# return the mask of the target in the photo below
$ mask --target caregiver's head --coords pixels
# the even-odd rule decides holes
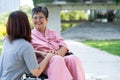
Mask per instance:
[[[7,30],[7,35],[9,39],[11,42],[16,39],[22,38],[26,40],[27,41],[31,42],[31,30],[28,18],[26,14],[24,12],[20,11],[15,11],[11,13],[8,18],[6,30]]]

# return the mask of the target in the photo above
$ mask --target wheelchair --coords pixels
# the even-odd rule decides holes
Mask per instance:
[[[23,80],[43,80],[48,79],[48,76],[42,73],[39,77],[33,76],[33,75],[29,73],[25,73],[25,77],[27,77]],[[65,56],[72,55],[74,54],[71,52],[67,52]]]
[[[42,73],[41,75],[37,77],[32,75],[33,74],[27,73],[25,73],[25,77],[27,77],[23,80],[43,80],[48,79],[48,76]]]

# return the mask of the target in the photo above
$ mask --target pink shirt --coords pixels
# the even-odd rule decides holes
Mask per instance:
[[[35,50],[39,50],[45,52],[46,52],[50,50],[59,50],[60,46],[63,46],[67,48],[68,50],[67,46],[64,41],[63,38],[54,31],[49,29],[46,29],[45,34],[45,36],[43,36],[35,27],[32,31],[32,44]]]

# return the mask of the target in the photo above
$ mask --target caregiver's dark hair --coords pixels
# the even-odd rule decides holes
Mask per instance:
[[[27,15],[23,12],[21,11],[15,11],[13,12],[9,15],[6,29],[7,31],[7,35],[9,39],[11,42],[16,39],[22,38],[29,42],[31,42],[31,29]]]
[[[46,7],[38,6],[32,9],[32,17],[33,19],[33,15],[39,13],[39,12],[44,13],[42,14],[46,17],[44,18],[48,18],[49,13],[47,8]]]

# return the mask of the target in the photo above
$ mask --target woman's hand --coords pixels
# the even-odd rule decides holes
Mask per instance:
[[[49,58],[49,59],[53,56],[55,55],[52,53],[47,53],[45,56],[45,58]]]
[[[61,46],[59,50],[58,51],[58,55],[65,56],[66,52],[67,54],[68,49],[65,47]]]
[[[52,53],[53,54],[63,56],[61,57],[65,56],[66,52],[67,54],[68,49],[65,47],[61,46],[59,50],[58,51],[54,50],[49,50],[48,53]]]
[[[59,52],[55,50],[49,50],[48,53],[53,53],[51,54],[58,55],[59,53]]]

